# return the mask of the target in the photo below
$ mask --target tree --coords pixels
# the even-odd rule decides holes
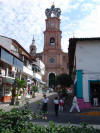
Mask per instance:
[[[17,93],[19,95],[21,87],[23,90],[23,92],[25,87],[26,89],[27,83],[25,80],[15,79],[16,83]]]
[[[16,78],[13,84],[12,93],[11,105],[12,104],[14,104],[16,100],[16,103],[18,101],[18,97],[20,94],[20,89],[22,88],[24,92],[24,88],[26,88],[27,84],[28,83],[24,80],[21,80],[17,78]],[[16,98],[17,95],[17,100]]]
[[[73,82],[71,78],[68,74],[63,73],[61,74],[57,76],[56,75],[55,82],[56,86],[59,85],[60,87],[60,91],[64,94],[66,90],[65,89],[66,87],[70,87],[70,86]]]

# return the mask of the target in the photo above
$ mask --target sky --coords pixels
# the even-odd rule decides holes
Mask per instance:
[[[45,31],[45,21],[46,17],[45,13],[45,9],[50,8],[54,1],[54,3],[56,8],[60,8],[61,10],[61,17],[60,15],[61,23],[60,28],[62,32],[62,36],[61,45],[62,49],[64,52],[68,52],[69,38],[76,37],[100,37],[100,0],[0,0],[0,35],[15,39],[17,41],[29,52],[29,46],[30,46],[32,42],[33,36],[34,34],[35,43],[37,48],[37,52],[41,52],[43,51],[44,43],[44,36],[43,32]]]

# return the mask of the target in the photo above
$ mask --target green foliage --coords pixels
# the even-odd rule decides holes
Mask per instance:
[[[17,109],[19,108],[15,109],[15,108],[10,111],[12,112],[5,112],[1,110],[0,111],[0,133],[99,133],[100,131],[99,129],[94,129],[94,128],[87,125],[88,124],[83,123],[79,126],[74,126],[69,124],[69,125],[64,126],[60,125],[56,125],[53,121],[50,121],[48,126],[42,126],[35,124],[34,124],[31,122],[32,118],[33,117],[35,118],[35,114],[34,116],[32,116],[32,113],[28,108],[29,105],[26,105],[29,103],[27,103],[24,108],[25,109]]]
[[[21,133],[22,130],[23,132],[26,127],[29,129],[30,129],[32,124],[31,121],[35,119],[41,119],[40,114],[39,115],[33,112],[29,109],[29,106],[28,101],[22,109],[17,108],[13,108],[10,112],[5,112],[2,110],[0,110],[0,133]]]
[[[32,86],[32,91],[33,89],[34,93],[38,92],[39,89],[38,86]]]
[[[12,96],[11,103],[12,105],[17,104],[19,104],[18,100],[18,96],[20,96],[20,93],[19,92],[21,88],[23,89],[27,86],[27,82],[25,80],[21,80],[17,78],[16,78],[13,84],[12,92]],[[15,103],[16,100],[17,103]],[[17,98],[16,99],[16,97],[17,97]]]
[[[28,85],[27,84],[25,80],[21,80],[16,78],[15,81],[16,85],[15,83],[15,86],[20,89],[20,88],[24,88]]]
[[[42,126],[35,124],[32,123],[33,119],[35,119],[39,118],[36,114],[31,112],[31,110],[29,110],[29,103],[27,102],[23,109],[13,108],[15,109],[13,109],[9,112],[5,112],[2,110],[0,110],[0,133],[100,133],[100,129],[96,129],[91,126],[89,126],[85,123],[81,123],[80,126],[75,126],[70,124],[70,123],[65,126],[60,125],[60,124],[58,125],[56,124],[52,121],[49,122],[49,125]]]
[[[62,88],[69,87],[73,82],[70,76],[64,73],[61,74],[57,76],[56,77],[56,85],[60,85],[61,87]]]
[[[55,86],[57,87],[57,91],[60,97],[61,96],[66,97],[67,95],[66,87],[70,87],[70,84],[71,86],[73,82],[71,78],[68,74],[63,73],[61,74],[57,76],[56,75],[55,82]],[[56,86],[60,85],[59,86],[59,87]]]

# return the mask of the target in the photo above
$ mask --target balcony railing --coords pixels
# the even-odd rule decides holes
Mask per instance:
[[[33,76],[33,71],[32,70],[25,66],[23,66],[23,72],[31,76]]]
[[[8,75],[6,73],[2,72],[0,72],[0,76],[3,77],[9,77],[14,78],[14,72],[9,72]]]

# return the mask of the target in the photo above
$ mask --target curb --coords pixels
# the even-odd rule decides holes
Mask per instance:
[[[78,124],[74,124],[64,123],[57,123],[53,122],[57,125],[66,126],[70,126],[68,125],[73,126],[78,126],[78,127],[82,125]],[[48,126],[49,124],[49,122],[33,122],[33,124],[37,124],[43,126]],[[96,125],[88,124],[89,127],[92,127],[96,129],[100,129],[100,125]]]

